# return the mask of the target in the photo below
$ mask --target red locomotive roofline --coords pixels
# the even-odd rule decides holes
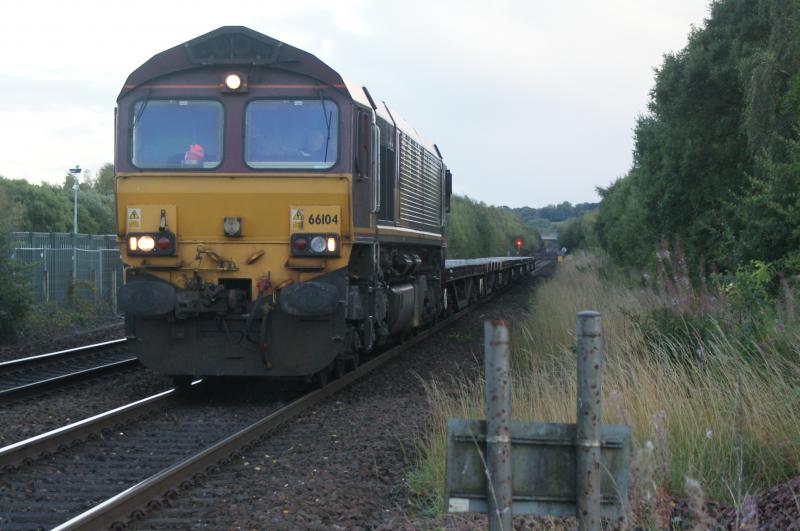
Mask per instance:
[[[224,69],[251,68],[274,68],[302,75],[319,82],[319,84],[297,85],[249,85],[254,88],[277,89],[312,89],[330,87],[349,93],[345,82],[339,74],[314,55],[247,28],[239,26],[225,26],[155,55],[130,74],[119,96],[118,101],[130,91],[139,87],[182,90],[222,88],[222,85],[190,84],[160,84],[156,81],[164,76],[215,65]]]

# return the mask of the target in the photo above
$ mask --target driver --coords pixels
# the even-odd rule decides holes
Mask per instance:
[[[316,130],[310,133],[306,138],[303,147],[300,151],[301,155],[305,158],[317,161],[327,160],[325,148],[327,143],[326,140],[326,135],[322,131]]]
[[[188,149],[184,155],[183,166],[197,166],[201,165],[205,158],[205,155],[203,146],[199,144],[190,144]]]

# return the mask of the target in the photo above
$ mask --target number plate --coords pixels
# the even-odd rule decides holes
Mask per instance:
[[[315,233],[319,232],[340,233],[340,229],[341,215],[339,206],[292,206],[290,209],[290,221],[291,233]]]

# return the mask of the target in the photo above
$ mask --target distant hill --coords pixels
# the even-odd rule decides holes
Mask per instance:
[[[566,201],[556,205],[548,205],[541,208],[523,207],[510,209],[521,217],[528,226],[540,232],[543,236],[554,235],[557,233],[557,224],[566,220],[597,209],[600,203],[583,203],[572,205],[570,202]]]

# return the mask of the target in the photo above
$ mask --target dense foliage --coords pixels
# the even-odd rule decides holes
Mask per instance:
[[[505,256],[518,254],[514,245],[515,239],[521,239],[523,243],[520,253],[524,255],[540,249],[542,245],[541,237],[537,232],[525,224],[523,220],[508,208],[489,206],[466,197],[454,195],[451,200],[451,208],[448,218],[446,232],[448,241],[447,258],[469,258],[491,256]]]
[[[572,205],[570,202],[566,201],[556,205],[548,205],[541,208],[524,207],[512,209],[527,223],[540,219],[545,219],[552,222],[561,222],[594,210],[598,208],[598,203],[583,203]]]
[[[566,201],[556,205],[550,205],[540,208],[524,207],[512,209],[516,214],[520,216],[527,225],[543,235],[548,236],[557,234],[560,229],[560,225],[568,220],[588,214],[594,211],[598,208],[599,203],[583,203],[572,205],[570,202]]]
[[[581,248],[590,248],[596,246],[594,227],[597,219],[597,211],[590,211],[579,216],[570,218],[558,225],[557,229],[558,243],[559,247],[565,247],[569,251]]]
[[[602,200],[595,230],[599,244],[617,261],[634,265],[653,264],[655,247],[664,239],[670,245],[682,244],[690,263],[715,262],[721,269],[733,271],[740,264],[758,260],[779,263],[782,269],[797,269],[800,254],[800,46],[797,29],[800,22],[800,2],[777,0],[717,0],[710,4],[710,14],[703,27],[693,29],[685,49],[665,56],[651,93],[649,112],[636,121],[634,164],[629,173],[601,192]]]
[[[61,187],[48,184],[35,185],[23,180],[11,180],[0,177],[0,342],[14,339],[14,335],[21,330],[51,332],[59,327],[59,322],[68,325],[78,325],[76,318],[82,318],[87,312],[73,305],[67,310],[52,305],[47,307],[37,306],[36,312],[31,312],[31,302],[29,290],[24,280],[29,277],[23,266],[11,257],[11,231],[68,232],[72,231],[72,177],[68,175]],[[115,232],[114,207],[114,178],[113,165],[105,164],[94,178],[86,174],[80,184],[78,207],[78,228],[81,233],[106,234]],[[36,327],[37,322],[42,326]]]
[[[0,209],[0,224],[14,231],[72,232],[72,176],[66,176],[64,182],[61,186],[46,184],[35,185],[23,180],[11,180],[0,177],[0,193],[9,207]],[[114,180],[113,165],[105,164],[94,178],[86,174],[80,184],[78,204],[78,224],[79,232],[93,234],[110,234],[115,232],[114,203]]]
[[[0,340],[6,339],[14,333],[16,323],[25,318],[29,311],[30,301],[26,287],[23,282],[25,276],[21,274],[21,266],[11,258],[11,244],[10,233],[12,229],[11,221],[21,215],[22,209],[19,205],[11,200],[2,188],[0,188]]]

